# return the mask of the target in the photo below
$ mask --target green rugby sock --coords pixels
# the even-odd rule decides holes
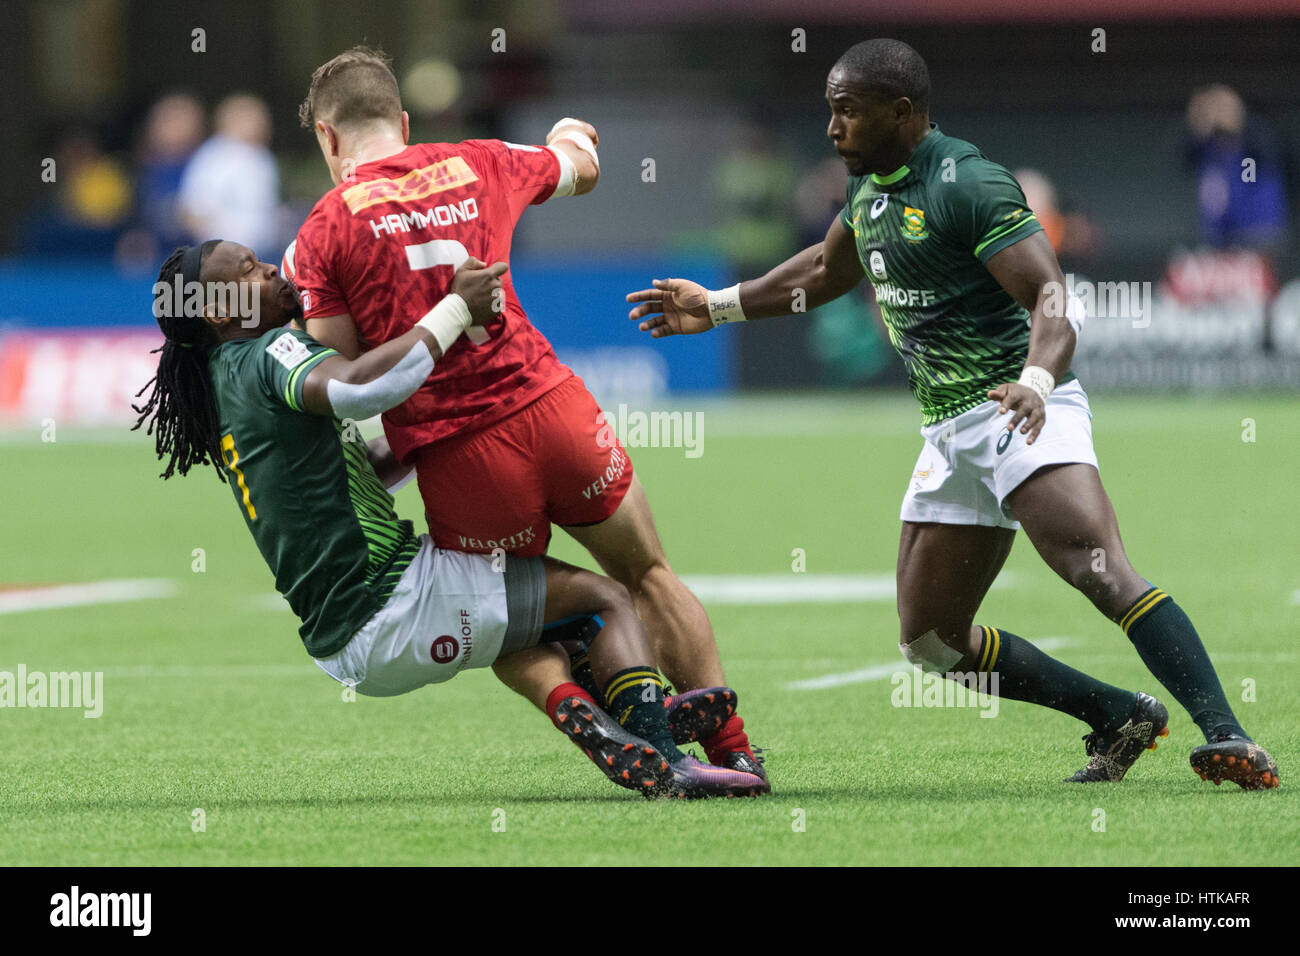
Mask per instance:
[[[627,668],[615,674],[606,685],[604,695],[607,705],[606,709],[626,730],[650,743],[671,763],[676,763],[687,756],[676,747],[672,737],[664,704],[663,683],[658,671],[651,666]]]
[[[1153,586],[1135,601],[1121,617],[1119,623],[1148,669],[1188,712],[1209,742],[1221,731],[1247,736],[1232,711],[1204,645],[1188,617],[1166,592]]]
[[[996,692],[999,697],[1039,704],[1074,716],[1098,731],[1112,730],[1125,722],[1135,702],[1135,694],[1097,680],[1051,657],[1021,637],[1000,629],[980,626],[983,634],[980,650],[975,662],[980,673],[997,674]]]

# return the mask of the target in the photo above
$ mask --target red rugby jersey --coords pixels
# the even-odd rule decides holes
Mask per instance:
[[[549,149],[490,140],[474,140],[453,144],[415,144],[392,156],[356,167],[355,176],[332,189],[317,203],[286,252],[281,270],[300,289],[306,319],[350,313],[366,349],[403,335],[448,292],[454,271],[470,255],[488,264],[509,259],[513,230],[525,207],[547,200],[558,183],[559,163]],[[411,398],[383,415],[386,434],[399,461],[431,441],[492,425],[574,374],[557,359],[548,341],[527,321],[507,272],[503,277],[505,309],[483,329],[463,334],[437,363],[429,378]]]

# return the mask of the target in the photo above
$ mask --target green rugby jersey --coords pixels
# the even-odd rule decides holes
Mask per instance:
[[[1018,379],[1028,356],[1029,312],[1003,290],[984,265],[994,254],[1042,228],[1026,202],[1020,186],[1005,168],[987,159],[972,143],[945,135],[932,123],[930,132],[913,151],[906,164],[888,176],[850,177],[841,221],[853,232],[863,269],[871,281],[891,342],[905,363],[912,392],[922,404],[923,424],[928,425],[955,416],[987,400],[987,390]],[[1075,378],[1068,370],[1061,383]]]
[[[302,391],[308,370],[334,352],[303,332],[281,327],[256,338],[225,342],[212,351],[209,362],[220,424],[223,463],[237,504],[275,578],[277,588],[301,620],[300,634],[308,652],[317,658],[334,654],[385,602],[419,548],[411,522],[398,519],[391,498],[370,464],[360,435],[349,442],[338,419],[303,412]]]

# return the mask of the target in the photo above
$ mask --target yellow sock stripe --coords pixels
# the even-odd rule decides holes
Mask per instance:
[[[624,725],[633,708],[630,706],[622,712],[618,718],[618,722],[620,726]]]
[[[1127,613],[1121,621],[1120,626],[1126,635],[1134,624],[1152,608],[1163,600],[1169,597],[1165,592],[1156,588]]]
[[[635,670],[615,677],[606,689],[606,694],[611,697],[624,690],[628,686],[642,683],[648,679],[657,685],[662,687],[662,682],[658,673],[651,670]]]
[[[991,648],[992,642],[988,627],[980,625],[983,636],[983,644],[981,656],[977,671],[983,671]]]
[[[1000,650],[1000,632],[995,628],[990,628],[993,639],[993,648],[988,660],[987,667],[982,669],[991,674],[995,666]]]
[[[657,674],[650,671],[638,671],[618,677],[606,688],[605,693],[606,700],[611,702],[621,693],[631,687],[637,686],[649,681],[662,689],[662,683]]]
[[[580,668],[582,666],[588,663],[588,654],[584,652],[571,658],[570,663],[571,670]]]

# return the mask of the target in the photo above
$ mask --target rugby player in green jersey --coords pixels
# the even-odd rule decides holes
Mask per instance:
[[[404,334],[349,361],[287,323],[303,314],[294,287],[244,245],[214,240],[176,251],[164,265],[155,288],[155,313],[165,338],[152,393],[135,427],[149,419],[159,457],[168,460],[163,478],[209,463],[227,484],[282,594],[302,622],[299,633],[307,651],[329,675],[371,697],[401,694],[543,644],[583,638],[603,700],[603,710],[562,683],[530,697],[617,784],[646,794],[699,797],[759,793],[766,785],[758,776],[700,763],[677,749],[658,671],[646,635],[625,589],[604,577],[548,558],[500,557],[443,551],[398,516],[354,424],[395,406],[416,392],[450,344],[468,327],[492,319],[506,265],[469,260],[456,274],[450,292]],[[720,725],[735,707],[726,688],[692,693],[674,713],[689,738],[710,715]]]
[[[831,68],[825,91],[831,114],[827,133],[849,170],[847,202],[824,239],[758,278],[715,292],[683,279],[656,280],[653,288],[630,294],[631,317],[653,336],[705,332],[722,323],[790,314],[800,302],[810,310],[847,293],[868,275],[887,330],[908,371],[910,388],[922,405],[924,445],[903,502],[896,586],[904,658],[923,669],[969,682],[983,675],[1000,696],[1040,704],[1075,716],[1092,727],[1085,739],[1089,762],[1070,781],[1118,781],[1167,728],[1167,710],[1155,698],[1109,685],[1068,667],[1005,629],[973,622],[1022,525],[1044,561],[1122,629],[1150,671],[1189,713],[1207,740],[1191,752],[1191,767],[1205,780],[1232,780],[1248,790],[1278,786],[1277,764],[1249,737],[1232,712],[1202,641],[1184,611],[1163,591],[1137,574],[1126,557],[1113,508],[1098,475],[1087,396],[1069,368],[1083,316],[1081,302],[1069,299],[1055,254],[1014,178],[968,142],[948,136],[930,122],[928,69],[916,51],[900,41],[879,39],[855,45]]]

